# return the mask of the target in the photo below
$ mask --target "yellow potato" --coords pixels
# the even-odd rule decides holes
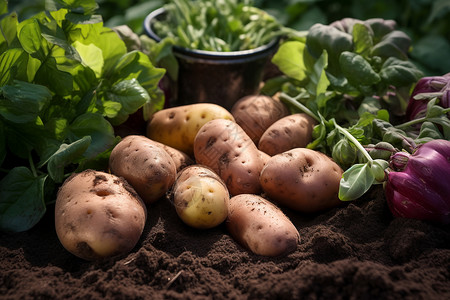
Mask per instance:
[[[173,202],[177,213],[183,222],[192,227],[202,229],[212,228],[222,223],[227,218],[228,208],[229,194],[225,185],[217,174],[207,167],[199,165],[192,165],[182,170],[178,175],[172,191]]]
[[[126,254],[135,247],[143,231],[146,222],[147,214],[146,206],[135,191],[124,179],[108,173],[91,170],[87,170],[69,177],[58,191],[55,207],[55,225],[57,236],[64,247],[73,254],[85,260],[94,260]]]
[[[191,156],[193,155],[193,145],[196,134],[203,125],[209,121],[215,119],[225,119],[234,121],[233,116],[225,108],[213,103],[197,103],[164,109],[157,112],[150,119],[147,126],[147,136],[151,139],[179,150]]]

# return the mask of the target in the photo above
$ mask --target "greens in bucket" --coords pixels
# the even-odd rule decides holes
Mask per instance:
[[[178,46],[190,49],[221,52],[248,50],[267,44],[287,31],[276,19],[264,11],[251,5],[251,1],[223,0],[198,0],[194,1],[182,0],[174,0],[164,6],[164,18],[154,19],[151,25],[156,35],[162,39],[166,38],[173,39],[173,43]]]

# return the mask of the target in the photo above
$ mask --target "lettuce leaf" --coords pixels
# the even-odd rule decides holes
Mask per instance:
[[[47,203],[53,202],[58,186],[71,174],[92,166],[106,170],[109,153],[119,140],[115,135],[113,126],[120,124],[141,108],[145,110],[162,108],[164,104],[164,95],[157,85],[165,73],[164,69],[154,67],[148,56],[140,51],[128,52],[125,43],[115,31],[104,26],[101,17],[94,14],[98,6],[95,0],[46,0],[46,10],[20,22],[14,13],[1,15],[0,23],[0,167],[0,230],[16,232],[30,229],[41,219],[45,212]]]

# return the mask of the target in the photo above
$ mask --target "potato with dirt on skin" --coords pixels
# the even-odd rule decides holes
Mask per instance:
[[[55,207],[55,226],[57,235],[63,247],[73,254],[83,259],[91,261],[129,253],[135,247],[141,236],[146,223],[147,213],[145,204],[134,190],[124,179],[108,173],[91,170],[87,170],[73,175],[66,180],[58,191]]]
[[[207,229],[215,227],[222,223],[227,217],[228,209],[229,193],[226,186],[218,175],[208,167],[199,165],[191,165],[179,172],[171,193],[174,206],[179,217],[184,223],[192,227],[200,229]]]
[[[272,156],[295,148],[302,148],[307,146],[312,140],[312,135],[313,129],[317,123],[315,119],[305,113],[297,113],[282,118],[273,123],[262,135],[257,146],[262,151]]]
[[[225,119],[235,121],[230,112],[223,107],[212,103],[196,103],[175,107],[167,108],[159,111],[153,114],[148,122],[146,135],[151,139],[172,147],[181,151],[191,156],[193,155],[193,143],[198,130],[207,122],[214,119]]]
[[[264,95],[249,95],[238,100],[232,107],[231,112],[235,120],[249,136],[257,146],[259,141],[259,140],[268,127],[278,120],[290,114],[288,109],[279,99]]]
[[[211,167],[225,183],[231,195],[235,195],[244,193],[255,194],[259,194],[261,190],[259,179],[260,173],[264,165],[266,156],[262,155],[250,138],[238,124],[232,121],[223,119],[216,119],[208,122],[200,129],[194,141],[194,156],[197,163]]]
[[[296,148],[271,157],[266,164],[261,172],[260,181],[263,189],[268,198],[279,204],[301,212],[316,212],[338,206],[341,202],[338,197],[338,193],[343,170],[329,157],[321,152],[305,148]]]
[[[258,195],[250,194],[241,194],[231,198],[229,206],[228,217],[226,222],[226,226],[232,238],[241,245],[255,254],[265,256],[278,256],[287,254],[295,251],[300,240],[299,232],[289,218],[275,205],[269,201]]]
[[[138,135],[130,135],[121,140],[114,148],[110,154],[109,163],[110,172],[125,179],[130,183],[147,205],[155,202],[164,196],[174,183],[177,171],[174,161],[166,151],[144,136]]]

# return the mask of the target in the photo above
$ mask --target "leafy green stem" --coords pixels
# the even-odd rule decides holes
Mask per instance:
[[[297,101],[296,100],[296,99],[290,96],[285,93],[281,93],[280,96],[281,98],[293,106],[305,113],[313,118],[318,122],[320,122],[321,121],[319,117],[311,111],[311,110],[301,103]]]
[[[30,166],[31,171],[34,177],[37,177],[38,176],[37,171],[34,164],[33,160],[31,156],[31,153],[29,153],[28,158]]]
[[[428,120],[428,116],[425,116],[423,117],[411,120],[407,122],[393,126],[398,129],[402,129],[402,130],[411,126],[422,123]],[[443,114],[450,113],[450,108],[445,108],[447,109],[442,109],[442,112]]]
[[[330,120],[333,124],[339,131],[342,134],[356,146],[358,150],[360,150],[363,154],[364,156],[368,161],[370,165],[373,161],[373,159],[366,150],[356,138],[350,133],[345,129],[336,123],[335,119],[331,119],[333,120]]]

